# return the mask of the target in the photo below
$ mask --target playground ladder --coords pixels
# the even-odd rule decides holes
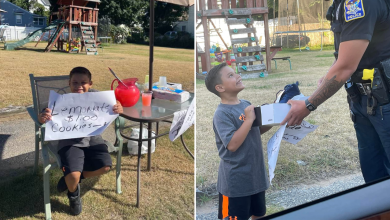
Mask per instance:
[[[80,24],[81,34],[82,32],[82,37],[81,41],[84,42],[86,54],[89,55],[98,55],[97,46],[97,44],[95,40],[94,32],[89,22],[81,22]]]
[[[263,64],[264,59],[261,53],[261,48],[259,45],[259,41],[256,35],[256,28],[253,27],[254,20],[248,12],[244,13],[250,16],[249,18],[239,19],[229,19],[229,17],[234,16],[235,11],[231,10],[234,15],[227,14],[226,16],[226,20],[228,27],[231,43],[237,66],[237,69],[240,74],[259,74],[266,70],[266,66],[267,65]],[[248,37],[244,38],[233,38],[233,36],[238,34],[248,34]],[[236,28],[231,28],[232,25],[239,25],[241,24],[246,27],[238,29]],[[243,44],[248,43],[248,47],[239,46],[239,44]],[[261,64],[252,65],[254,64],[252,63],[257,61],[261,61]],[[252,46],[252,43],[255,43],[255,46]],[[244,56],[238,56],[239,54]],[[246,65],[248,61],[249,65]]]

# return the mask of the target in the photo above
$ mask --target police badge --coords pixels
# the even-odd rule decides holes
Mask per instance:
[[[345,16],[345,21],[348,22],[356,19],[363,18],[365,15],[363,4],[363,0],[346,0],[344,4],[345,13],[344,18]]]

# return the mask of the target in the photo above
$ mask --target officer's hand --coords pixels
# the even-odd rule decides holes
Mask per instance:
[[[286,103],[291,105],[291,108],[286,117],[281,123],[281,125],[283,125],[287,122],[288,122],[288,126],[299,125],[303,122],[301,121],[310,114],[310,111],[306,108],[305,101],[291,100],[290,100]]]
[[[248,120],[252,122],[255,120],[256,116],[254,111],[254,107],[255,106],[251,105],[247,107],[246,107],[244,111],[245,113],[245,120]]]
[[[325,77],[324,75],[323,77],[322,77],[318,80],[317,87],[321,87],[320,86],[322,82]]]

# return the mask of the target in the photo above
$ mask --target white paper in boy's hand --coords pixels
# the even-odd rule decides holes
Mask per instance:
[[[278,130],[271,138],[268,142],[267,147],[268,159],[269,171],[269,175],[271,186],[272,184],[272,182],[271,182],[274,177],[274,171],[276,166],[278,155],[279,150],[280,148],[280,144],[283,137],[284,132],[286,127],[287,122],[285,125],[281,126]]]
[[[287,123],[279,128],[279,129],[273,136],[269,141],[267,145],[268,152],[268,156],[269,172],[270,184],[274,176],[274,171],[275,169],[281,142],[282,139],[288,142],[293,144],[297,144],[301,140],[309,133],[314,131],[319,125],[313,125],[305,121],[302,121],[301,125],[292,126],[286,127]],[[305,100],[310,97],[302,94],[293,97],[292,100]]]
[[[116,103],[114,91],[93,92],[89,92],[81,94],[73,93],[62,95],[50,90],[49,103],[48,107],[52,110],[52,119],[46,123],[45,140],[46,141],[77,138],[100,135],[119,115],[113,112],[113,107]]]
[[[285,131],[283,136],[283,140],[295,145],[296,144],[304,138],[309,133],[313,132],[318,126],[319,125],[313,125],[305,121],[302,121],[301,125],[291,126],[287,127]]]

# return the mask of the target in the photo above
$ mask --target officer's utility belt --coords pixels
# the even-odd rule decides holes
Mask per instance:
[[[375,109],[378,104],[382,105],[390,103],[390,59],[381,62],[381,68],[365,69],[361,71],[357,71],[352,75],[350,80],[345,84],[345,87],[350,99],[357,104],[360,100],[361,96],[367,95],[367,113],[371,115],[375,115]]]
[[[371,92],[371,83],[355,83],[356,86],[361,96],[362,95],[366,95]]]

